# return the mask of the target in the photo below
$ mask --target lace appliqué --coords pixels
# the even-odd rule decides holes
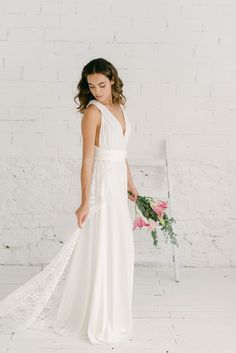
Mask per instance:
[[[79,238],[80,228],[78,228],[67,240],[52,261],[43,268],[43,270],[4,298],[0,303],[0,331],[6,333],[22,331],[29,327],[36,328],[53,327],[53,320],[62,296],[64,287],[65,280],[64,276],[74,248]],[[95,214],[99,210],[106,198],[109,187],[109,181],[113,165],[113,161],[98,160],[94,160],[93,171],[91,180],[89,200],[89,212],[87,220]]]
[[[93,172],[91,180],[90,188],[89,203],[89,211],[88,218],[89,218],[100,209],[101,206],[105,200],[108,188],[109,181],[110,179],[109,177],[114,164],[114,162],[107,160],[95,160],[94,163],[93,168]]]

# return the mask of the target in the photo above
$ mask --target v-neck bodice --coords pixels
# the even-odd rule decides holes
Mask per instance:
[[[125,108],[120,104],[122,110],[125,121],[125,133],[123,133],[123,129],[121,124],[111,111],[104,105],[95,99],[93,99],[87,104],[93,104],[97,106],[101,113],[101,126],[99,140],[99,149],[114,150],[126,150],[127,145],[129,138],[131,130],[131,125],[127,116]]]

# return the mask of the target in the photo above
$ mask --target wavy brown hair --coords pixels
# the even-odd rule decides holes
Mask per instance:
[[[125,105],[126,99],[123,93],[123,83],[119,76],[118,77],[118,72],[114,65],[108,61],[102,58],[98,58],[91,61],[85,65],[82,71],[81,78],[77,85],[77,90],[78,92],[74,98],[74,100],[77,105],[76,110],[83,114],[90,100],[95,99],[89,88],[87,81],[87,75],[95,73],[100,73],[106,76],[110,81],[114,78],[114,83],[111,87],[112,93],[112,102],[115,104],[120,104]]]

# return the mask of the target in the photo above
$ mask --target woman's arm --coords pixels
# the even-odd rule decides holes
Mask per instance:
[[[136,201],[138,195],[139,195],[134,183],[130,169],[127,158],[126,157],[127,173],[127,191],[128,191],[132,192],[133,196],[128,194],[128,198],[133,201]]]
[[[81,129],[83,141],[83,145],[81,173],[81,204],[88,204],[89,200],[89,194],[92,172],[93,165],[94,159],[94,147],[97,127],[98,127],[100,119],[100,113],[96,107],[90,105],[86,110],[81,121]]]
[[[94,147],[96,135],[97,128],[100,123],[101,115],[98,109],[90,104],[86,110],[81,121],[81,128],[83,140],[82,167],[81,165],[81,203],[79,207],[75,212],[77,219],[78,224],[81,229],[86,220],[89,212],[89,196],[92,173],[94,158]]]

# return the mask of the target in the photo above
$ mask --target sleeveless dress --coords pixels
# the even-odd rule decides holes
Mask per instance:
[[[95,104],[101,112],[101,124],[99,140],[99,147],[94,146],[94,159],[89,198],[89,214],[82,228],[77,228],[74,233],[69,236],[62,247],[52,261],[45,266],[43,270],[11,293],[0,302],[0,331],[6,333],[23,331],[28,328],[39,329],[49,328],[60,335],[66,336],[85,337],[93,344],[116,343],[121,341],[131,335],[133,330],[132,307],[134,264],[134,257],[135,253],[133,237],[132,221],[128,206],[126,156],[127,158],[127,145],[131,130],[131,126],[124,108],[121,104],[126,126],[124,134],[121,124],[113,114],[101,103],[94,99],[87,104]]]

